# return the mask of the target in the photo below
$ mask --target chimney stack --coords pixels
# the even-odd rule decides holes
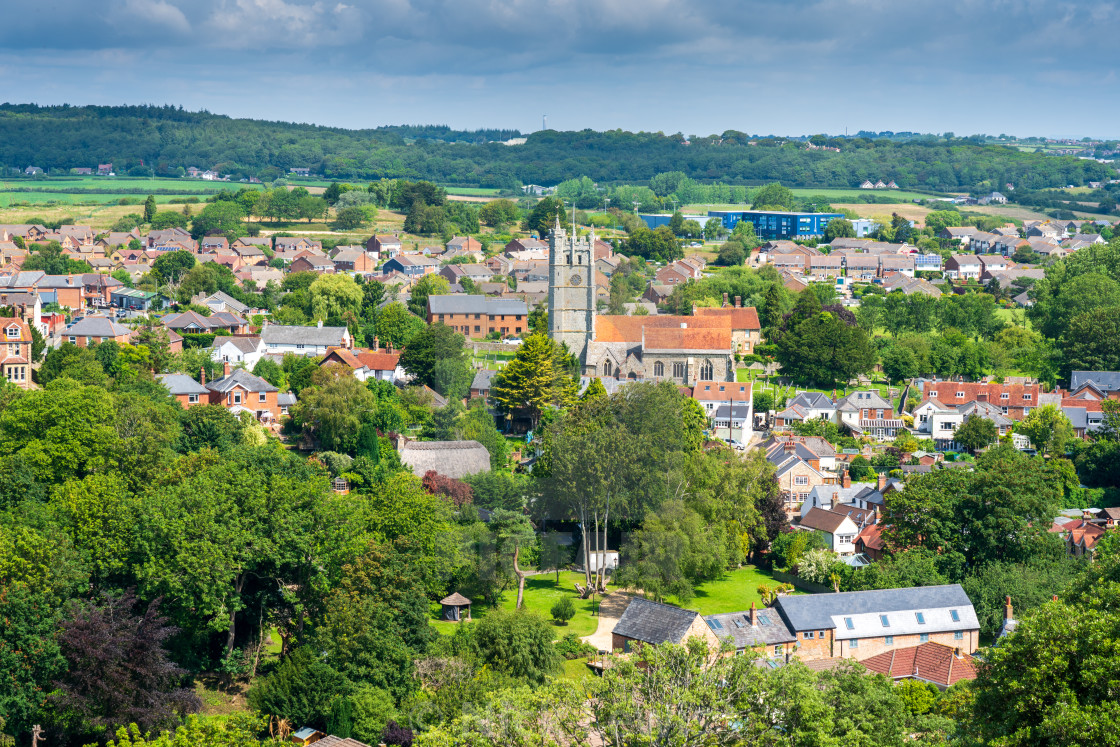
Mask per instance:
[[[379,341],[377,336],[375,334],[374,339],[373,351],[375,352],[379,351]]]
[[[723,302],[722,306],[726,308],[727,307],[729,306],[729,294],[725,292],[723,294]]]
[[[223,376],[228,377],[231,371],[229,362],[225,361],[223,365]]]
[[[1004,620],[1007,621],[1013,620],[1013,609],[1010,595],[1005,597],[1004,614]]]
[[[741,308],[741,296],[737,295],[736,295],[734,299],[735,304],[735,308]]]
[[[204,387],[206,384],[206,371],[204,366],[200,370],[200,382]]]
[[[320,330],[323,326],[323,319],[322,321],[321,319],[317,321],[317,328],[320,328]]]
[[[755,603],[752,601],[749,613],[750,624],[753,628],[757,626],[757,616],[756,612]]]
[[[850,471],[843,471],[842,482],[842,487],[847,488],[851,488],[851,482]]]
[[[877,488],[880,492],[886,488],[887,482],[887,477],[885,473],[878,473]]]
[[[791,441],[786,441],[784,444],[784,449],[785,453],[792,453],[795,449],[795,444]]]

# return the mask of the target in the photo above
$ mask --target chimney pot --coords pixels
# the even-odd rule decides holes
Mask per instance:
[[[749,615],[750,623],[752,627],[757,627],[757,616],[755,604],[752,600]]]
[[[887,483],[887,477],[885,473],[879,473],[877,483],[877,487],[880,492],[886,487]]]
[[[729,294],[725,292],[724,294],[723,292],[723,306],[726,307],[729,305]]]
[[[1005,596],[1004,615],[1004,620],[1013,620],[1013,609],[1010,595]]]
[[[204,367],[200,369],[200,382],[204,387],[206,383],[206,371]]]
[[[851,488],[851,480],[850,471],[844,471],[842,479],[842,487],[847,488]]]

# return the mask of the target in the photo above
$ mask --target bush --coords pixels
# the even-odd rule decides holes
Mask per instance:
[[[553,619],[557,624],[563,625],[567,625],[568,621],[575,615],[575,607],[570,596],[565,595],[558,599],[552,606],[550,611]]]
[[[582,641],[579,636],[574,633],[569,633],[555,643],[557,653],[565,659],[570,660],[589,657],[595,655],[597,651],[595,647]]]

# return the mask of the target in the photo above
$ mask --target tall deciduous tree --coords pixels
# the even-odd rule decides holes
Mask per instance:
[[[443,323],[435,323],[423,329],[408,342],[400,358],[400,365],[419,382],[435,388],[437,363],[441,361],[454,360],[465,360],[466,356],[464,336]]]
[[[1063,454],[1067,443],[1073,438],[1073,428],[1070,421],[1056,405],[1047,404],[1034,409],[1019,423],[1015,427],[1015,431],[1028,437],[1033,445],[1044,454]]]
[[[174,727],[184,715],[201,710],[201,702],[191,689],[182,686],[185,671],[170,660],[164,645],[176,631],[159,611],[159,599],[141,606],[131,592],[118,596],[108,594],[93,603],[78,604],[62,624],[59,636],[61,651],[67,662],[67,668],[52,699],[68,732],[76,735],[95,736],[102,728],[111,732],[134,723],[146,730]]]

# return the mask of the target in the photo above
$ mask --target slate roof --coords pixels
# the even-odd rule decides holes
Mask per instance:
[[[490,389],[492,379],[499,371],[487,369],[481,369],[475,374],[470,387],[471,390],[478,390],[482,391]]]
[[[209,390],[190,376],[183,374],[162,374],[157,377],[172,395],[207,395]]]
[[[714,634],[722,640],[731,640],[737,650],[760,646],[793,642],[797,639],[787,628],[778,613],[772,609],[755,610],[756,625],[751,626],[749,612],[739,612],[707,615],[704,619]]]
[[[1120,391],[1120,372],[1112,371],[1071,371],[1070,389],[1076,391],[1091,382],[1102,392]]]
[[[109,338],[131,334],[130,329],[104,316],[87,316],[75,322],[62,333],[67,336]]]
[[[800,521],[800,525],[807,528],[833,534],[838,530],[845,520],[850,518],[847,514],[823,509],[816,507],[812,507]]]
[[[516,300],[489,298],[483,295],[451,294],[429,296],[428,303],[429,313],[436,314],[469,314],[528,315],[528,308],[524,301]]]
[[[817,392],[800,392],[788,403],[787,407],[798,407],[810,409],[815,409],[828,410],[835,409],[835,403],[827,395]]]
[[[228,309],[238,314],[242,314],[249,310],[248,306],[238,301],[224,292],[219,291],[201,299],[200,305],[206,305],[224,303]]]
[[[795,631],[835,629],[837,640],[873,636],[914,634],[977,629],[979,625],[972,603],[960,584],[949,585],[780,597],[775,605],[788,627]],[[951,620],[950,609],[957,610],[959,621]],[[843,618],[852,618],[854,628],[848,629]],[[887,615],[889,626],[882,626],[880,615]],[[917,623],[917,612],[923,613],[925,623]]]
[[[443,476],[458,479],[468,475],[490,471],[490,454],[483,445],[473,439],[464,441],[410,441],[399,451],[401,462],[412,468],[414,474],[422,476],[429,471],[434,471]]]
[[[893,405],[881,396],[878,392],[872,391],[858,391],[850,393],[836,402],[837,409],[849,412],[854,412],[863,409],[893,409]]]
[[[244,353],[251,353],[256,352],[260,344],[260,337],[240,337],[216,336],[212,344],[212,348],[216,349],[226,344],[232,344],[239,350]]]
[[[344,346],[344,336],[347,331],[345,327],[332,327],[273,325],[269,324],[262,328],[261,336],[266,344],[306,344],[322,346]]]
[[[205,386],[209,389],[223,394],[239,387],[251,392],[275,392],[279,390],[267,381],[243,369],[233,369],[229,375],[209,383]]]
[[[614,628],[613,633],[623,637],[656,645],[668,642],[676,644],[683,642],[690,628],[699,616],[697,612],[637,597],[632,600]]]

